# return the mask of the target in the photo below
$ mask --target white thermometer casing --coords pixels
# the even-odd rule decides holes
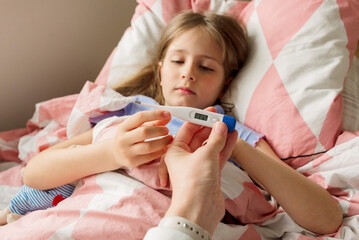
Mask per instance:
[[[224,122],[227,126],[229,133],[235,130],[236,121],[233,117],[217,113],[207,111],[195,108],[189,107],[173,106],[169,106],[155,105],[142,102],[138,101],[135,101],[136,104],[139,104],[160,110],[164,110],[168,111],[173,115],[185,121],[208,127],[212,127],[214,123],[219,121]]]

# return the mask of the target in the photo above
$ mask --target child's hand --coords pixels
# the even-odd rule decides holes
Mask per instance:
[[[110,158],[118,165],[118,168],[123,167],[135,167],[153,160],[162,156],[167,150],[168,145],[172,142],[173,136],[169,135],[169,130],[165,125],[170,121],[171,117],[169,112],[161,110],[157,110],[153,111],[147,111],[139,112],[131,116],[119,125],[115,137],[110,141],[108,150]],[[154,138],[158,138],[158,139],[147,141],[145,140]]]

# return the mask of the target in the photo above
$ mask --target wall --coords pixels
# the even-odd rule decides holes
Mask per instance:
[[[27,119],[31,118],[34,111],[35,103],[57,97],[78,93],[86,80],[94,81],[104,64],[107,58],[117,44],[126,28],[130,25],[130,21],[137,4],[135,0],[30,0],[0,0],[0,111],[1,115],[0,122],[0,131],[25,127]]]

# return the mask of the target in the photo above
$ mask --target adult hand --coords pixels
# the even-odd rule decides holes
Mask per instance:
[[[185,123],[177,133],[175,138],[172,144],[163,158],[168,170],[173,191],[171,206],[165,215],[170,216],[178,216],[183,217],[197,224],[212,234],[224,214],[224,201],[222,193],[220,189],[220,173],[225,163],[230,156],[237,139],[237,132],[228,133],[226,124],[219,122],[211,128],[202,128],[197,125],[189,123]]]

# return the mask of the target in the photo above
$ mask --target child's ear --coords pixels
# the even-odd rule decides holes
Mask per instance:
[[[161,70],[163,65],[162,61],[161,60],[158,64],[160,70]]]

